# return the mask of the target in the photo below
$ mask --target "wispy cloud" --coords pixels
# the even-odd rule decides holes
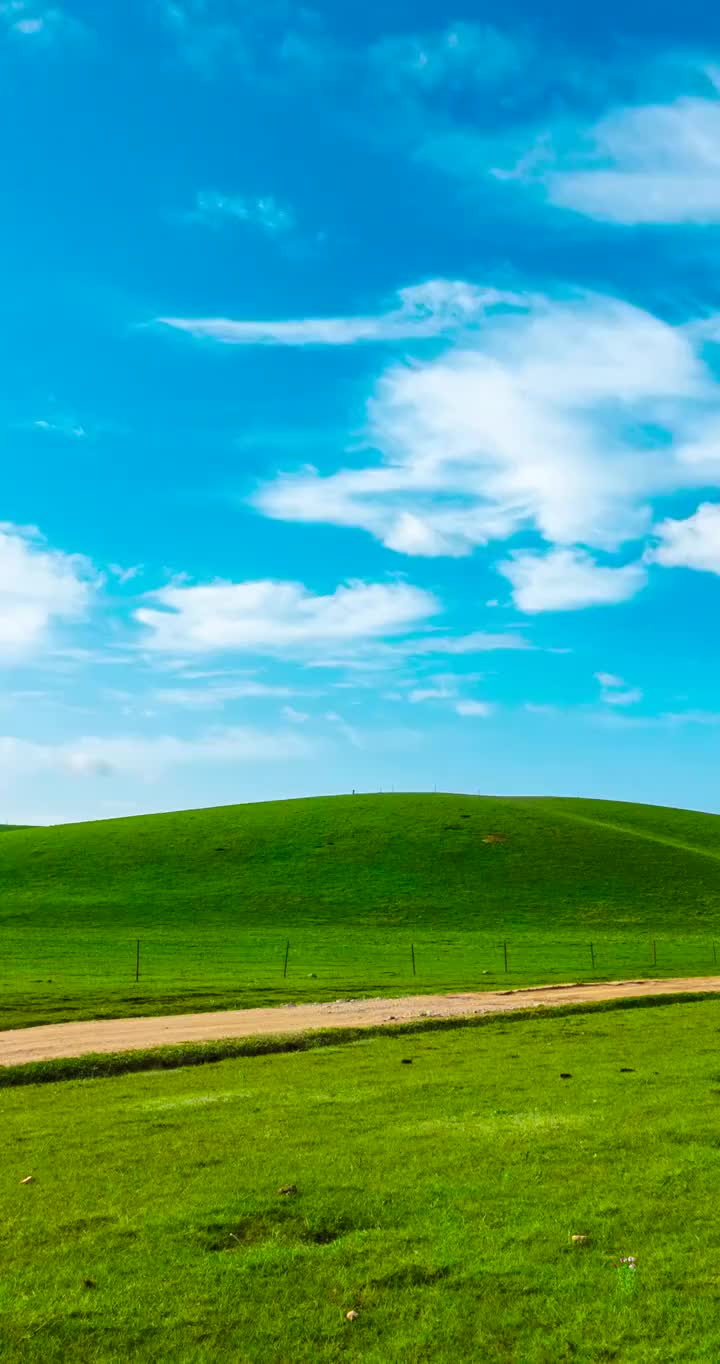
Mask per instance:
[[[490,124],[469,118],[457,101],[444,110],[444,117],[418,122],[415,156],[436,166],[471,191],[493,181],[556,207],[620,227],[654,224],[710,224],[720,222],[720,190],[718,186],[720,122],[720,73],[718,66],[687,51],[644,53],[619,46],[602,60],[582,60],[576,50],[562,52],[549,41],[542,47],[501,34],[508,42],[508,63],[514,50],[518,70],[499,74],[507,83],[507,118],[499,117]],[[428,67],[443,75],[442,46],[434,64],[428,52]],[[559,110],[554,116],[538,118],[538,110]]]
[[[120,585],[124,585],[142,575],[144,570],[143,565],[138,565],[124,566],[114,563],[108,565],[108,571],[112,576]]]
[[[296,582],[262,581],[239,583],[217,583],[205,586],[170,585],[147,596],[152,605],[141,607],[135,617],[148,632],[146,647],[179,655],[228,650],[242,650],[259,652],[296,651],[333,642],[354,642],[403,633],[440,611],[440,604],[432,594],[404,583],[372,584],[352,582],[339,586],[331,595],[315,595]]]
[[[641,701],[643,697],[643,691],[639,688],[628,688],[621,690],[613,690],[604,693],[601,698],[607,705],[623,707],[633,705]]]
[[[617,730],[654,728],[673,729],[696,726],[713,728],[720,725],[720,712],[693,709],[683,712],[664,712],[654,715],[629,715],[616,712],[597,712],[590,716],[593,722],[606,728]]]
[[[477,631],[465,635],[451,636],[430,635],[403,643],[399,648],[407,654],[446,654],[457,655],[508,650],[526,650],[536,647],[522,636],[514,633],[492,633]]]
[[[408,699],[412,705],[429,701],[446,700],[455,695],[455,689],[445,686],[437,686],[433,687],[422,687],[414,688],[409,692]]]
[[[580,148],[561,157],[559,168],[549,171],[543,179],[551,203],[588,216],[623,225],[658,223],[720,223],[720,100],[683,96],[670,103],[623,108],[611,112],[588,131]]]
[[[289,0],[264,0],[260,3],[229,3],[225,0],[156,0],[156,12],[180,59],[199,75],[210,80],[220,68],[231,66],[241,71],[244,79],[284,94],[290,74],[294,80],[314,83],[326,78],[339,55],[317,12],[309,6]]]
[[[305,668],[345,674],[340,679],[330,682],[333,687],[373,690],[380,686],[391,685],[399,700],[407,700],[409,691],[415,688],[452,688],[456,693],[459,676],[464,683],[479,680],[482,675],[475,672],[458,674],[449,672],[426,674],[427,664],[446,664],[456,657],[478,656],[497,651],[522,652],[538,647],[516,633],[492,634],[480,631],[450,636],[431,631],[421,635],[403,632],[403,638],[357,638],[351,642],[337,641],[327,653],[321,648],[304,655],[302,661]]]
[[[57,418],[53,420],[42,418],[36,420],[31,423],[33,429],[57,434],[74,439],[83,439],[87,437],[88,433],[84,426],[71,418]]]
[[[427,703],[448,703],[456,714],[463,717],[487,717],[495,710],[494,705],[486,701],[465,697],[460,694],[462,689],[480,678],[480,674],[441,674],[427,680],[426,684],[412,688],[407,696],[407,700],[412,704]]]
[[[188,333],[194,337],[228,344],[297,346],[312,345],[342,346],[362,342],[391,342],[409,338],[418,339],[435,337],[471,325],[491,309],[518,305],[522,302],[517,295],[490,287],[480,288],[457,281],[433,280],[398,292],[399,305],[387,312],[374,315],[268,321],[239,321],[221,318],[190,319],[164,316],[156,320],[159,324]]]
[[[0,0],[0,26],[4,26],[9,35],[18,39],[31,40],[38,44],[49,43],[61,38],[81,34],[83,30],[83,26],[59,7],[45,5],[41,0]]]
[[[367,64],[371,74],[391,93],[399,96],[418,95],[425,98],[437,93],[454,94],[490,87],[514,75],[526,61],[526,43],[488,24],[462,21],[448,23],[446,28],[390,36],[380,40],[368,49]]]
[[[254,699],[283,698],[293,695],[293,689],[286,686],[268,684],[250,679],[231,684],[207,684],[201,687],[183,687],[159,688],[152,691],[148,699],[155,705],[195,710],[200,709],[219,709],[226,705],[242,700]]]
[[[616,707],[624,707],[636,704],[643,699],[643,692],[639,687],[627,687],[624,680],[616,675],[603,672],[594,674],[596,680],[600,683],[601,691],[600,699],[605,704]]]
[[[273,195],[247,196],[228,195],[213,191],[198,192],[193,209],[181,215],[184,221],[212,227],[217,227],[233,222],[240,223],[259,230],[272,238],[292,232],[297,225],[293,210],[287,205],[282,205]]]
[[[357,728],[349,724],[343,716],[334,711],[330,711],[326,713],[324,718],[333,725],[342,736],[355,748],[362,749],[364,745],[362,737]]]
[[[456,703],[455,710],[460,717],[487,718],[494,712],[495,708],[491,703],[475,700],[461,700]]]
[[[274,733],[235,727],[213,730],[190,740],[169,735],[125,737],[106,737],[88,736],[56,743],[40,743],[9,736],[0,736],[0,763],[3,773],[21,773],[26,776],[52,771],[83,778],[111,777],[130,775],[150,780],[175,767],[190,764],[217,764],[268,761],[288,761],[313,756],[317,746],[296,732],[286,731]]]
[[[281,713],[284,719],[294,724],[305,724],[310,718],[309,713],[301,711],[290,705],[284,705],[281,709]]]

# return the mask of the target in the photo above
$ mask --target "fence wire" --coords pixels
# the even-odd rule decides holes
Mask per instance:
[[[200,988],[236,991],[266,987],[294,992],[311,990],[313,980],[322,988],[400,990],[416,986],[479,988],[516,981],[590,980],[632,975],[712,974],[717,968],[718,945],[707,937],[558,939],[551,941],[518,936],[460,935],[313,936],[290,938],[279,936],[142,932],[132,937],[89,932],[44,934],[16,929],[0,936],[0,992],[40,995],[68,990],[130,990],[137,986],[158,991],[186,990]]]

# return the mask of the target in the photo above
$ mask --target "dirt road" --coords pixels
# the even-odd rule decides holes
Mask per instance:
[[[164,1045],[263,1035],[296,1033],[316,1029],[377,1026],[428,1018],[470,1017],[486,1013],[561,1004],[696,991],[720,992],[720,976],[663,980],[628,981],[539,987],[514,991],[415,996],[396,999],[379,998],[172,1016],[66,1023],[0,1032],[0,1066],[94,1053],[112,1053]]]

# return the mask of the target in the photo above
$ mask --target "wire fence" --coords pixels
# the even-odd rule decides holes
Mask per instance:
[[[264,988],[293,993],[323,988],[342,991],[419,987],[478,989],[519,982],[541,983],[561,980],[606,979],[620,976],[713,974],[718,966],[718,941],[706,937],[533,939],[519,936],[492,938],[487,935],[420,935],[281,937],[163,934],[156,931],[123,938],[93,932],[69,934],[5,933],[0,938],[0,993],[38,995],[56,992],[109,989],[131,991],[136,988],[162,991],[199,989],[235,991]]]

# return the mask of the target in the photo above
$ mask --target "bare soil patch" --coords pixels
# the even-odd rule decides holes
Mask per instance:
[[[355,1000],[160,1017],[107,1020],[46,1025],[0,1032],[0,1067],[64,1057],[75,1057],[93,1053],[112,1053],[177,1044],[266,1035],[285,1035],[317,1029],[382,1026],[428,1018],[472,1017],[482,1014],[535,1007],[688,992],[720,992],[720,976],[657,980],[606,982],[598,984],[569,984],[502,991]]]

